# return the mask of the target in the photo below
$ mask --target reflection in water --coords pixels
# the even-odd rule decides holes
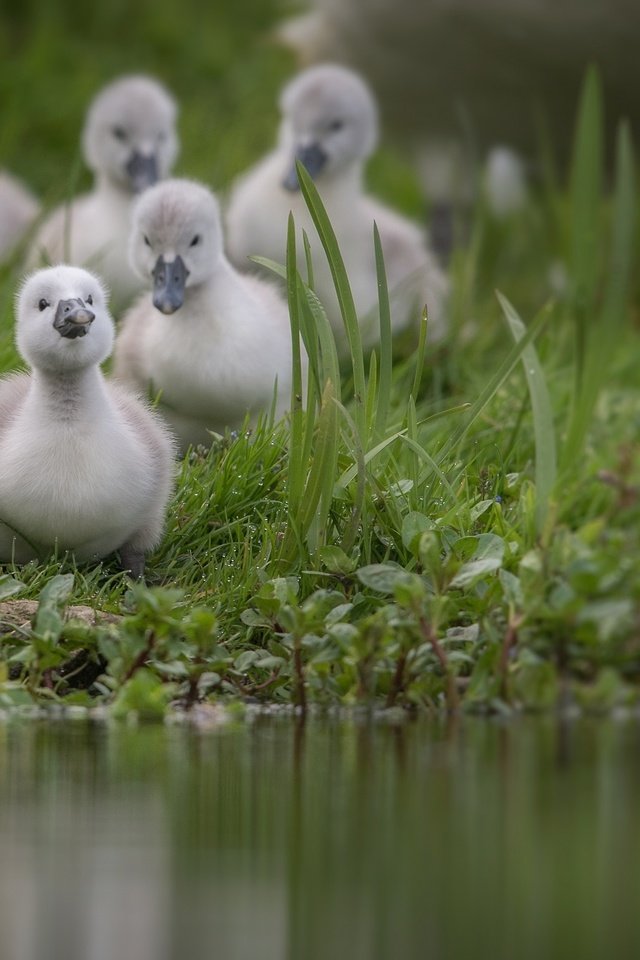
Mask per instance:
[[[240,729],[198,734],[179,728],[0,724],[0,927],[2,960],[160,960],[212,958],[279,960],[418,958],[586,958],[640,956],[640,819],[636,813],[640,776],[640,729],[636,721],[577,721],[560,727],[551,719],[518,719],[510,722],[468,719],[457,722],[395,726],[311,721],[304,726],[266,719]]]

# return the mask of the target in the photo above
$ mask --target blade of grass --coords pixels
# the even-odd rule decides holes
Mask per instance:
[[[415,357],[415,373],[411,392],[411,396],[415,399],[417,398],[423,374],[427,340],[428,320],[428,316],[427,307],[425,306],[422,313],[419,334],[419,341]]]
[[[292,529],[288,529],[283,540],[281,557],[293,563],[299,548],[299,544],[306,541],[314,520],[317,533],[316,542],[309,545],[311,551],[321,545],[326,529],[326,523],[333,495],[333,491],[339,427],[333,384],[328,382],[323,393],[321,411],[318,419],[315,448],[297,515],[293,518]]]
[[[309,239],[305,230],[302,231],[305,260],[307,275],[307,285],[309,289],[314,290],[314,277],[313,264]]]
[[[470,428],[514,369],[526,347],[537,337],[547,320],[550,312],[549,304],[534,319],[526,333],[518,343],[514,345],[476,399],[469,408],[469,412],[465,422],[456,428],[434,458],[440,464],[458,446]],[[421,486],[430,472],[430,469],[425,475],[424,471],[419,480]]]
[[[378,300],[380,324],[380,380],[377,396],[376,413],[373,434],[374,438],[379,439],[386,433],[391,398],[392,366],[393,359],[390,308],[387,278],[381,242],[377,225],[374,221],[373,237],[378,289]]]
[[[355,305],[347,274],[336,236],[316,187],[303,165],[296,160],[296,167],[301,191],[319,235],[330,268],[349,345],[354,381],[354,418],[364,443],[366,427],[365,408],[366,388],[362,342]]]
[[[425,463],[436,476],[449,495],[452,501],[456,504],[457,498],[454,489],[449,480],[435,461],[421,445],[415,440],[408,436],[401,436],[399,439],[416,454],[417,457]]]
[[[550,498],[557,479],[556,441],[551,400],[544,372],[533,343],[520,354],[527,382],[533,418],[535,445],[535,477],[537,504],[536,509],[537,533],[541,533],[545,521]],[[526,327],[511,304],[503,294],[495,291],[507,322],[516,344],[520,342],[526,333]]]
[[[339,401],[334,400],[348,427],[352,437],[352,448],[357,470],[357,482],[353,506],[350,518],[343,532],[342,539],[340,544],[341,548],[345,553],[349,554],[355,543],[364,504],[366,485],[366,469],[364,451],[355,422],[346,408]]]
[[[582,373],[573,401],[570,421],[562,457],[563,468],[568,470],[572,468],[581,452],[598,396],[606,377],[612,355],[627,318],[634,251],[636,216],[636,192],[633,150],[628,124],[622,122],[618,129],[616,157],[616,175],[613,205],[611,248],[602,308],[597,315],[589,333]]]
[[[407,432],[405,439],[410,440],[413,447],[418,446],[418,433],[416,409],[413,396],[410,396],[408,401],[406,414]],[[412,458],[410,472],[414,493],[417,489],[419,474],[418,464],[414,457]]]
[[[602,93],[598,70],[593,64],[588,70],[582,87],[574,143],[570,180],[570,201],[571,235],[570,263],[573,305],[578,315],[580,325],[584,325],[593,304],[597,287],[598,273],[596,268],[599,239],[599,209],[602,186],[603,146]]]
[[[403,428],[389,436],[369,450],[365,455],[365,465],[367,465],[397,440],[407,434],[407,428]],[[468,410],[470,405],[465,403],[439,412],[421,420],[417,425],[420,426],[444,417],[451,414],[458,413]],[[336,482],[336,486],[341,488],[346,486],[352,481],[356,474],[357,470],[357,465],[353,464],[343,472]]]
[[[300,462],[299,455],[303,445],[302,375],[300,344],[300,331],[299,308],[296,256],[295,223],[292,214],[289,214],[286,255],[287,275],[287,296],[291,328],[292,350],[291,426],[289,449],[289,463],[288,486],[289,508],[292,516],[296,516],[299,510],[303,487],[304,462]]]

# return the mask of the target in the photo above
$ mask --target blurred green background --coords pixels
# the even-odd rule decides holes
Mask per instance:
[[[272,143],[277,119],[276,91],[294,68],[292,56],[270,39],[270,30],[288,8],[272,0],[243,0],[241,4],[203,2],[199,0],[141,0],[134,4],[120,0],[96,4],[50,0],[9,1],[3,4],[0,27],[0,98],[3,106],[0,130],[0,164],[21,176],[48,204],[67,194],[70,178],[81,177],[81,186],[90,183],[87,172],[79,173],[79,137],[88,103],[101,86],[122,73],[143,72],[155,75],[172,91],[180,105],[179,129],[183,148],[175,172],[202,179],[218,190]]]

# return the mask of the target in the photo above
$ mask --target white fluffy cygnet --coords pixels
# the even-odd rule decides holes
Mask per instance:
[[[143,288],[128,263],[127,245],[131,224],[131,207],[136,194],[169,175],[178,153],[175,102],[165,88],[154,79],[144,76],[126,76],[113,81],[97,95],[89,108],[82,137],[82,148],[85,161],[94,174],[93,190],[57,208],[46,220],[35,238],[28,262],[31,267],[52,263],[67,262],[95,270],[104,278],[117,305],[126,304]]]
[[[20,241],[29,227],[35,220],[40,210],[40,204],[22,182],[5,171],[0,171],[0,261],[5,259]]]
[[[218,200],[204,185],[175,178],[149,189],[136,204],[130,247],[131,263],[152,288],[123,318],[115,349],[114,376],[160,396],[160,407],[177,434],[183,451],[191,444],[210,444],[212,432],[240,426],[247,413],[255,415],[271,406],[277,381],[276,415],[280,415],[289,407],[291,384],[291,337],[287,306],[275,286],[261,279],[237,273],[225,256]]]
[[[349,277],[366,347],[378,340],[377,287],[373,240],[373,222],[377,223],[381,236],[392,306],[392,325],[395,330],[417,323],[426,302],[430,320],[430,340],[443,336],[447,282],[427,244],[425,236],[416,225],[365,193],[363,185],[364,164],[376,146],[378,134],[377,108],[372,93],[360,76],[348,69],[326,63],[304,71],[285,87],[281,97],[282,124],[277,148],[237,181],[231,193],[227,217],[227,239],[230,258],[241,268],[249,268],[248,257],[257,254],[284,263],[288,213],[292,209],[299,234],[302,227],[308,233],[312,246],[315,289],[326,309],[340,345],[346,344],[342,321],[327,261],[298,185],[294,161],[298,159],[316,183],[339,243]],[[299,242],[299,267],[306,277],[302,246]]]
[[[105,380],[98,366],[112,350],[114,329],[101,282],[86,270],[66,265],[40,270],[27,279],[17,297],[16,343],[32,372],[13,374],[0,380],[0,562],[23,563],[55,550],[71,550],[79,562],[95,560],[118,550],[124,568],[141,577],[144,569],[144,553],[159,543],[174,475],[174,444],[162,420],[123,386]]]

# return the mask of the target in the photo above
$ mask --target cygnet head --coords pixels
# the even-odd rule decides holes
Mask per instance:
[[[127,76],[112,82],[97,95],[89,108],[82,137],[84,154],[87,164],[99,178],[106,179],[127,192],[138,193],[169,175],[178,153],[178,141],[175,127],[176,119],[176,104],[164,87],[152,78],[144,76]]]
[[[111,353],[114,339],[114,325],[108,309],[106,291],[100,279],[86,270],[74,266],[60,265],[37,271],[26,278],[18,293],[16,303],[16,340],[19,352],[33,368],[63,375],[101,363]]]
[[[157,309],[166,314],[174,313],[183,305],[186,288],[195,287],[210,279],[217,264],[223,256],[223,241],[220,211],[218,201],[206,186],[184,179],[170,179],[148,190],[139,198],[134,207],[129,252],[131,266],[143,279],[152,280],[153,290],[153,302]]]
[[[280,145],[289,153],[291,165],[282,183],[286,189],[295,190],[299,187],[294,163],[296,159],[300,161],[313,179],[329,179],[355,164],[360,165],[374,151],[378,136],[378,123],[377,108],[372,92],[360,76],[347,68],[332,64],[323,64],[305,70],[288,84],[281,95],[280,106],[283,117],[280,134]]]

